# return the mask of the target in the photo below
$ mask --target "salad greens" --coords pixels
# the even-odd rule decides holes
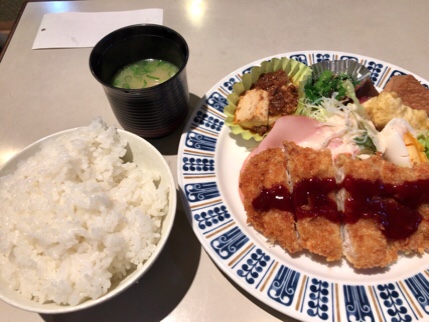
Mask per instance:
[[[360,147],[362,155],[363,154],[374,154],[377,152],[377,148],[372,138],[366,133],[365,134],[354,138],[354,142]]]
[[[325,70],[320,77],[305,85],[304,90],[306,97],[302,105],[298,107],[297,114],[307,116],[331,126],[335,133],[329,139],[341,138],[343,143],[357,146],[361,155],[368,155],[375,154],[381,147],[374,125],[370,122],[364,107],[361,104],[355,93],[355,86],[358,82],[354,81],[351,76],[344,73],[339,75],[334,75],[331,70]]]
[[[347,94],[347,90],[344,86],[344,81],[350,81],[354,87],[358,82],[354,80],[351,76],[345,73],[338,74],[334,74],[331,70],[324,70],[321,74],[317,79],[312,81],[308,83],[304,86],[304,92],[307,98],[311,103],[316,104],[319,102],[322,97],[332,97],[340,101],[348,98]]]
[[[429,131],[424,132],[426,133],[422,133],[418,135],[417,140],[423,145],[425,153],[429,160]]]

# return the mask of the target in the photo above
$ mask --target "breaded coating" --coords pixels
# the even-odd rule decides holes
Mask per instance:
[[[286,169],[286,160],[284,152],[279,148],[275,149],[268,149],[252,157],[241,171],[239,181],[239,186],[242,196],[244,207],[247,213],[248,221],[252,225],[272,242],[276,242],[290,253],[296,253],[302,249],[299,243],[295,228],[294,213],[277,209],[271,209],[267,211],[256,211],[252,205],[252,201],[259,196],[263,188],[269,189],[278,184],[282,185],[288,189]]]
[[[384,161],[381,168],[380,177],[384,184],[400,185],[406,183],[429,178],[429,163],[423,163],[416,165],[412,168],[404,167],[400,167],[386,161]],[[422,204],[418,209],[418,211],[423,218],[418,227],[417,231],[407,238],[391,242],[398,251],[403,251],[406,253],[415,252],[420,253],[424,253],[424,251],[429,249],[429,204]]]
[[[313,205],[310,197],[300,209],[295,209],[296,213],[296,225],[302,247],[313,253],[326,257],[326,261],[335,261],[342,258],[342,248],[341,225],[340,218],[336,217],[331,220],[322,214],[317,212],[317,208]],[[304,180],[311,179],[330,179],[335,180],[335,173],[332,161],[332,156],[330,150],[325,150],[319,151],[308,148],[301,147],[292,142],[286,142],[284,143],[287,160],[287,168],[291,181],[293,189],[297,189],[297,185]],[[330,199],[336,210],[336,205],[335,190],[328,192],[326,197]],[[310,215],[299,216],[302,214],[311,212]]]
[[[382,130],[392,118],[401,118],[408,122],[415,130],[424,130],[429,129],[429,118],[427,114],[424,110],[420,110],[414,109],[404,104],[396,92],[391,92],[383,91],[376,97],[374,97],[362,104],[371,120],[378,130]]]
[[[429,116],[429,90],[422,85],[413,75],[397,75],[390,78],[390,79],[384,88],[384,91],[392,92],[396,92],[402,100],[404,104],[418,110],[424,110]]]
[[[396,248],[392,246],[381,230],[378,222],[373,216],[366,214],[361,214],[365,216],[359,218],[356,222],[345,222],[344,227],[344,240],[343,249],[344,255],[351,264],[356,268],[363,268],[384,267],[396,261],[398,257]],[[378,156],[372,156],[368,159],[362,160],[353,159],[347,155],[339,155],[335,162],[338,170],[342,172],[342,176],[372,181],[374,181],[380,178],[380,170],[384,161]],[[349,191],[342,191],[344,194],[344,215],[347,216],[350,211],[350,206],[347,199],[354,197]]]
[[[276,242],[291,254],[304,250],[325,257],[327,261],[338,261],[344,256],[355,269],[364,269],[389,266],[398,259],[399,254],[422,253],[429,250],[429,163],[421,163],[410,168],[398,166],[383,159],[381,155],[374,155],[364,160],[354,159],[348,154],[340,154],[333,160],[330,150],[316,150],[301,147],[292,142],[283,142],[283,148],[273,148],[265,150],[251,157],[244,166],[240,174],[239,185],[248,223],[252,225],[272,242]]]
[[[358,269],[362,269],[387,266],[397,260],[397,253],[377,226],[373,219],[366,218],[362,218],[355,223],[351,224],[346,224],[344,228],[344,255],[353,266]]]

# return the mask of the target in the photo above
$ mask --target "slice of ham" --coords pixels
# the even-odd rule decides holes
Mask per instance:
[[[266,138],[250,153],[243,165],[244,166],[249,158],[269,148],[282,148],[285,140],[293,142],[302,147],[309,147],[318,150],[322,147],[327,137],[334,133],[333,129],[329,126],[327,126],[323,123],[311,118],[305,116],[289,115],[278,119]]]

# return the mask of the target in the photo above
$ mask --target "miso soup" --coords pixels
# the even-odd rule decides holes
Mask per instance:
[[[112,85],[119,88],[130,89],[138,89],[145,88],[160,84],[173,76],[178,72],[178,68],[174,65],[166,61],[153,59],[146,59],[127,65],[119,70],[114,76]]]

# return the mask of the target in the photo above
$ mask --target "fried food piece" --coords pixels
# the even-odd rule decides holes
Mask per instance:
[[[398,249],[407,252],[411,251],[415,251],[421,254],[429,250],[429,204],[424,204],[419,207],[418,211],[422,216],[422,220],[416,232],[410,238],[403,241],[398,241],[396,242]]]
[[[429,129],[429,120],[428,116],[424,110],[417,110],[405,105],[396,92],[391,92],[383,91],[376,97],[370,99],[362,104],[364,107],[368,115],[378,130],[382,130],[391,119],[396,118],[401,118],[408,122],[415,130],[425,130]]]
[[[400,167],[388,162],[383,162],[381,167],[380,178],[384,184],[398,185],[402,185],[406,182],[412,182],[429,178],[429,163],[422,163],[417,165],[412,168],[404,167]],[[429,250],[429,204],[421,204],[417,210],[423,218],[418,227],[416,232],[413,233],[410,237],[403,239],[393,241],[392,244],[398,251],[402,251],[406,253],[416,252],[422,254],[425,250]]]
[[[429,116],[429,90],[424,87],[413,75],[398,75],[390,78],[383,91],[396,92],[402,100],[404,104],[418,110],[424,110]]]
[[[365,160],[353,159],[349,154],[340,154],[333,162],[330,150],[316,150],[301,147],[292,142],[283,142],[283,148],[269,148],[249,158],[240,173],[239,184],[243,204],[247,214],[247,221],[271,241],[277,243],[291,254],[304,250],[325,257],[328,262],[339,260],[344,256],[355,269],[364,269],[388,266],[397,260],[399,253],[423,253],[429,250],[429,193],[426,188],[429,184],[429,163],[421,163],[411,168],[397,166],[383,159],[381,155],[372,156]]]
[[[330,150],[323,150],[319,151],[308,148],[303,148],[292,142],[284,142],[285,150],[287,158],[287,169],[290,176],[293,189],[296,217],[296,225],[302,247],[313,253],[326,257],[326,261],[335,261],[342,258],[342,248],[341,225],[337,210],[337,206],[335,198],[336,191],[335,174],[334,168],[332,162],[332,156]],[[325,191],[325,179],[331,179],[334,186],[334,191],[329,188]],[[315,183],[320,185],[316,190],[311,190],[316,188],[313,184],[309,184],[303,188],[302,184],[309,181]],[[300,197],[305,195],[304,200]]]
[[[369,213],[362,213],[356,221],[349,219],[354,216],[351,202],[355,196],[343,187],[340,195],[344,204],[340,206],[344,209],[344,235],[343,252],[345,257],[354,267],[359,269],[379,267],[384,267],[396,261],[398,257],[397,248],[391,244],[383,233],[377,220]],[[364,160],[353,159],[348,155],[343,154],[338,156],[335,162],[337,169],[340,173],[341,178],[347,177],[364,180],[375,181],[380,178],[380,171],[383,161],[381,156],[373,156]]]
[[[240,99],[237,105],[237,108],[234,117],[234,124],[239,124],[243,127],[258,132],[258,129],[262,127],[266,130],[268,127],[269,95],[267,91],[260,89],[252,89],[247,91]]]
[[[277,148],[275,149],[268,149],[252,157],[241,171],[239,181],[239,186],[242,196],[244,207],[247,213],[247,221],[252,225],[272,242],[276,242],[290,253],[296,253],[302,249],[299,243],[297,234],[295,228],[295,222],[293,213],[275,208],[271,208],[266,211],[256,211],[252,203],[254,199],[258,197],[263,189],[271,189],[273,186],[280,185],[286,188],[290,194],[288,186],[286,170],[286,160],[285,155],[282,149]]]
[[[354,223],[345,225],[344,238],[344,254],[348,261],[357,269],[364,269],[378,267],[385,267],[397,260],[397,253],[387,240],[375,223],[373,219],[363,218]]]

